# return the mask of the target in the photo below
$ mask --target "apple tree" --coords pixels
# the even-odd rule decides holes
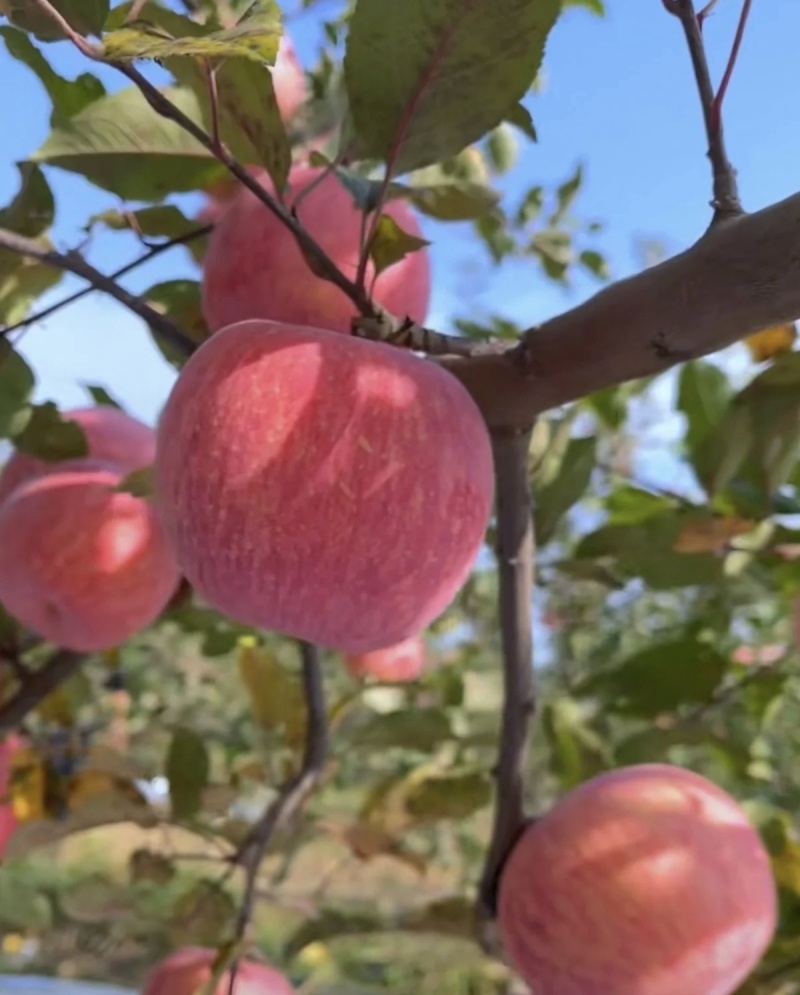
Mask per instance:
[[[705,126],[714,192],[708,229],[693,246],[613,283],[594,224],[580,216],[581,169],[551,190],[533,182],[517,201],[500,192],[521,143],[536,141],[535,100],[549,34],[565,11],[603,17],[603,0],[302,0],[323,38],[315,65],[301,65],[276,0],[0,0],[4,53],[35,76],[51,102],[50,135],[19,164],[19,192],[0,212],[0,434],[9,451],[0,476],[0,851],[0,930],[35,946],[34,965],[71,972],[137,985],[150,995],[424,992],[652,995],[785,995],[800,990],[800,838],[796,776],[800,626],[800,377],[794,322],[800,315],[798,195],[751,215],[743,210],[722,133],[724,100],[751,11],[746,0],[721,83],[710,75],[703,38],[712,4],[661,0],[666,27],[685,40]],[[139,317],[175,381],[154,428],[121,410],[113,384],[90,384],[81,410],[36,398],[37,374],[19,349],[19,337],[90,292]],[[567,285],[579,269],[605,285],[594,297],[532,328],[453,313],[448,330],[430,327],[430,240],[458,223],[497,269],[522,258],[541,280]],[[679,421],[683,432],[671,455],[684,486],[644,480],[637,462],[642,412]],[[70,173],[91,185],[105,208],[85,218],[79,246],[55,245],[56,178]],[[740,384],[714,354],[744,340],[753,363]],[[67,844],[95,840],[92,868],[60,870]],[[112,273],[99,248],[114,243],[132,256]],[[179,256],[181,275],[135,281]],[[666,375],[677,385],[667,411],[658,397]],[[62,73],[63,52],[82,61],[75,79]]]

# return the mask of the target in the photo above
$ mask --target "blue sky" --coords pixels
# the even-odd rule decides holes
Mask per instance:
[[[535,145],[526,142],[521,162],[504,186],[512,196],[537,182],[552,186],[564,180],[580,160],[586,164],[586,181],[575,210],[582,218],[603,220],[607,228],[597,244],[609,257],[615,277],[639,268],[634,242],[640,236],[660,238],[672,253],[684,247],[700,234],[709,220],[710,183],[701,118],[680,26],[664,12],[660,0],[608,0],[609,14],[604,20],[575,9],[563,18],[551,38],[546,59],[547,88],[529,103],[541,140]],[[766,0],[756,3],[726,107],[726,126],[730,155],[738,167],[744,207],[754,210],[800,189],[800,129],[796,128],[797,40],[800,36],[800,0]],[[68,405],[86,402],[80,382],[101,383],[137,415],[153,422],[175,376],[152,346],[142,323],[105,298],[96,294],[25,333],[19,347],[38,372],[38,395]],[[433,240],[434,298],[429,324],[445,328],[453,315],[476,317],[492,311],[532,324],[575,304],[598,288],[588,277],[568,294],[548,283],[527,263],[495,271],[466,228],[426,223],[426,234]],[[9,97],[0,104],[0,203],[9,200],[16,188],[15,162],[33,152],[46,138],[49,106],[36,78],[0,48],[0,85]],[[72,174],[48,171],[59,204],[54,239],[63,249],[79,241],[79,227],[92,213],[117,205],[113,196],[94,190]],[[722,71],[739,13],[739,0],[723,0],[705,28],[715,75]],[[103,268],[112,269],[138,253],[133,240],[108,235],[95,241],[91,259]],[[313,62],[320,35],[316,14],[291,15],[287,26],[305,62]],[[159,280],[191,272],[184,253],[180,250],[127,281],[130,288],[141,290]],[[71,76],[88,67],[65,43],[47,47],[59,70]],[[58,296],[79,285],[70,281],[56,290]],[[106,74],[106,81],[116,88],[120,82]]]

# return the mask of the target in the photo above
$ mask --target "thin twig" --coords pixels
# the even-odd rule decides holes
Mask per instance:
[[[713,198],[711,204],[714,209],[713,224],[744,214],[739,196],[735,170],[728,158],[725,146],[721,118],[715,114],[715,95],[710,73],[700,21],[695,10],[694,0],[662,0],[665,9],[679,20],[684,32],[694,72],[703,115],[708,143],[708,157],[712,165],[713,183]]]
[[[496,912],[498,885],[503,866],[526,823],[524,796],[530,726],[534,711],[534,693],[532,627],[532,601],[535,548],[533,531],[532,498],[528,464],[531,430],[514,432],[494,432],[492,438],[495,471],[497,516],[496,551],[499,574],[499,591],[504,683],[499,755],[496,771],[496,796],[493,829],[478,893],[478,916],[481,941],[487,950],[494,951],[497,946],[493,928]]]
[[[733,74],[746,28],[751,8],[751,0],[743,0],[742,8],[730,54],[723,76],[714,101],[712,112],[712,128],[719,132],[721,124],[722,105]]]
[[[63,254],[44,246],[39,242],[0,228],[0,248],[37,260],[55,268],[72,273],[90,283],[94,289],[101,290],[146,321],[163,339],[183,354],[189,355],[195,346],[178,326],[138,297],[118,285],[114,280],[99,271],[85,260],[79,253],[72,251]]]
[[[159,244],[150,246],[145,253],[108,275],[108,279],[115,281],[149,262],[156,257],[174,247],[190,243],[212,232],[214,225],[207,225]],[[19,321],[12,325],[0,329],[0,337],[8,335],[17,330],[40,322],[53,314],[98,290],[98,287],[90,285]]]
[[[0,707],[0,735],[17,728],[25,717],[77,671],[87,658],[86,655],[63,650],[56,653],[38,670],[29,674],[21,683],[14,696]]]
[[[307,713],[305,752],[299,772],[286,783],[234,857],[233,864],[246,868],[246,886],[234,932],[234,943],[241,943],[252,916],[257,890],[257,878],[265,853],[276,834],[294,818],[321,781],[328,756],[329,740],[328,717],[321,660],[318,649],[309,643],[299,642],[302,660],[302,680]],[[228,995],[233,995],[238,962],[231,969]]]

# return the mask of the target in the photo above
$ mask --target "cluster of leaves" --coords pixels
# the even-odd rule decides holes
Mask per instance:
[[[532,803],[539,809],[602,769],[645,760],[664,760],[701,770],[744,800],[770,847],[782,896],[781,933],[746,995],[797,991],[800,844],[795,767],[799,686],[794,616],[800,585],[798,514],[800,510],[800,368],[791,330],[751,345],[755,359],[769,363],[737,392],[720,365],[696,361],[680,371],[672,416],[684,420],[685,436],[671,459],[691,475],[695,487],[684,494],[643,485],[637,476],[631,407],[655,403],[648,381],[602,392],[539,422],[529,454],[539,554],[536,599],[541,609],[540,716],[530,756]],[[307,721],[294,647],[285,640],[239,627],[190,599],[175,604],[150,632],[89,664],[42,703],[25,721],[30,745],[16,757],[11,794],[22,827],[10,844],[0,927],[8,933],[50,935],[67,923],[116,923],[103,938],[105,954],[84,972],[134,977],[173,944],[221,944],[235,929],[240,886],[229,859],[252,823],[300,761]],[[599,226],[579,223],[571,213],[584,176],[580,168],[552,192],[534,184],[512,207],[500,197],[501,180],[535,131],[524,97],[534,83],[547,33],[564,6],[604,12],[599,1],[483,4],[459,35],[398,149],[397,123],[417,82],[431,31],[465,6],[443,0],[407,0],[389,20],[384,0],[357,0],[322,24],[326,43],[311,74],[312,98],[296,122],[281,121],[270,75],[282,29],[278,7],[197,0],[197,19],[162,4],[119,4],[60,0],[54,5],[80,33],[101,39],[101,63],[149,59],[174,106],[206,130],[215,126],[206,71],[214,63],[221,139],[243,165],[264,165],[280,189],[293,159],[309,153],[333,169],[363,208],[374,206],[387,160],[395,178],[388,195],[408,198],[432,223],[467,223],[497,265],[521,256],[538,260],[543,277],[564,284],[579,267],[604,280],[609,268],[591,241]],[[334,749],[323,782],[300,827],[279,837],[263,870],[258,937],[266,953],[313,993],[511,992],[513,979],[474,946],[473,894],[489,831],[501,692],[496,575],[483,565],[428,634],[431,668],[412,687],[356,685],[334,658],[325,661]],[[197,227],[182,195],[209,190],[228,176],[209,150],[150,106],[137,87],[116,88],[106,65],[67,81],[52,68],[45,53],[60,33],[28,3],[5,0],[1,33],[8,53],[35,73],[52,101],[51,135],[20,169],[20,193],[0,214],[0,228],[48,245],[57,210],[49,178],[61,170],[78,174],[108,194],[108,208],[86,221],[87,247],[98,231],[146,244],[185,237]],[[86,441],[51,402],[33,403],[34,372],[3,336],[0,340],[0,438],[48,461],[84,454]],[[140,830],[129,864],[84,875],[61,888],[32,870],[38,851],[94,827],[113,834],[121,822]],[[21,322],[61,278],[60,270],[2,249],[0,256],[0,326]],[[197,342],[205,337],[196,271],[204,246],[196,240],[187,278],[158,282],[141,296]],[[500,314],[484,324],[454,316],[459,331],[473,338],[516,336],[520,330]],[[497,83],[483,71],[486,49],[502,52],[507,71]],[[390,88],[383,83],[390,44],[407,53]],[[25,633],[3,616],[0,644],[24,645]],[[154,334],[156,344],[176,367],[184,360]],[[14,695],[15,673],[3,672],[3,698]],[[102,387],[91,386],[96,403],[115,403]]]

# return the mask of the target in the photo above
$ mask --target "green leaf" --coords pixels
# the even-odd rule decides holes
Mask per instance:
[[[533,142],[538,142],[538,136],[530,113],[523,104],[519,103],[513,106],[510,112],[505,113],[504,121],[510,124],[520,130]]]
[[[10,55],[30,68],[37,76],[49,96],[52,106],[50,125],[54,126],[61,120],[66,120],[78,113],[89,104],[105,95],[105,88],[99,79],[88,73],[82,73],[73,81],[65,79],[55,72],[48,61],[33,44],[27,34],[14,28],[3,26],[0,30],[0,35],[4,40]]]
[[[174,732],[167,755],[165,772],[169,785],[172,813],[174,818],[180,820],[191,819],[200,809],[203,789],[208,785],[210,773],[210,759],[204,742],[197,734],[186,728],[180,727]]]
[[[178,125],[156,113],[150,106],[137,88],[129,88],[94,101],[68,121],[63,121],[51,133],[44,144],[32,157],[35,162],[44,163],[82,175],[93,183],[125,200],[158,201],[171,193],[188,192],[209,186],[219,174],[221,168],[206,149]],[[203,123],[197,99],[190,90],[172,87],[162,91],[171,102],[196,123]]]
[[[29,403],[35,384],[35,378],[33,372],[21,355],[12,348],[6,339],[0,339],[0,437],[7,438],[17,431],[28,415]]]
[[[13,326],[27,318],[34,303],[46,293],[60,283],[64,275],[63,271],[31,259],[13,253],[0,250],[0,328]],[[48,240],[39,239],[43,248],[52,248]]]
[[[403,747],[429,753],[443,742],[452,739],[453,734],[449,719],[445,713],[437,709],[408,708],[403,710],[375,716],[355,731],[352,737],[353,744],[364,747],[379,748]]]
[[[586,724],[581,706],[571,698],[561,696],[545,704],[542,713],[542,726],[551,751],[551,766],[563,789],[572,788],[605,769],[609,766],[602,740]]]
[[[492,796],[491,781],[484,771],[469,771],[462,773],[443,772],[439,774],[431,774],[414,786],[405,797],[405,809],[415,820],[429,822],[444,819],[464,820],[489,804]]]
[[[33,931],[37,933],[48,930],[52,922],[52,908],[44,889],[37,887],[36,883],[25,876],[6,872],[0,878],[0,922],[6,931]]]
[[[197,25],[188,18],[181,18],[186,23],[175,37],[145,21],[139,20],[109,33],[104,38],[105,56],[111,60],[122,61],[144,58],[163,60],[175,57],[191,57],[209,59],[237,57],[274,65],[282,34],[282,21],[280,7],[272,0],[254,0],[243,17],[230,29],[198,31]]]
[[[677,407],[685,416],[687,420],[685,443],[701,480],[704,476],[703,468],[696,463],[698,447],[709,433],[722,419],[731,397],[731,389],[725,373],[716,365],[706,361],[698,360],[686,364],[681,370],[677,403]]]
[[[40,168],[32,163],[18,163],[17,168],[20,174],[20,190],[10,204],[0,211],[0,227],[10,230],[30,238],[35,238],[46,232],[52,225],[55,214],[55,204],[51,190]]]
[[[495,172],[500,175],[504,175],[512,170],[517,160],[518,150],[516,136],[507,122],[503,122],[499,125],[489,134],[486,146],[488,157]]]
[[[299,679],[285,669],[274,655],[251,638],[242,638],[240,642],[238,657],[239,675],[249,695],[254,718],[261,727],[271,730],[284,729],[288,740],[295,745],[303,741],[307,723],[307,712],[301,685]]]
[[[135,496],[145,498],[151,497],[154,492],[154,467],[148,466],[133,471],[124,478],[116,488],[117,491],[129,493]]]
[[[143,300],[156,310],[168,317],[198,346],[209,337],[210,333],[202,312],[200,283],[194,280],[176,279],[156,284],[141,295]],[[187,355],[166,341],[151,327],[150,329],[154,342],[166,360],[179,369],[186,363]]]
[[[38,40],[46,42],[63,41],[66,36],[56,22],[36,3],[31,0],[4,0],[0,6],[0,14],[5,14],[14,25],[34,35]],[[109,12],[110,0],[50,0],[51,5],[69,24],[78,34],[100,36]]]
[[[544,545],[552,539],[562,518],[587,490],[596,461],[597,438],[591,437],[571,440],[566,450],[557,476],[548,484],[535,492],[534,509],[535,534],[540,545]]]
[[[24,428],[13,437],[15,448],[22,453],[50,462],[87,457],[89,451],[88,444],[84,431],[76,422],[65,419],[53,401],[32,407]]]
[[[560,12],[560,0],[409,0],[387,4],[386,0],[358,0],[351,18],[344,62],[344,71],[352,118],[365,157],[386,160],[395,175],[446,159],[476,141],[507,118],[509,112],[526,94],[540,68],[547,37]]]
[[[725,675],[728,665],[727,660],[708,645],[693,639],[687,638],[654,645],[635,653],[614,669],[591,676],[580,685],[576,692],[583,696],[600,696],[604,701],[606,709],[622,714],[643,717],[654,717],[673,710],[684,704],[708,703]]]
[[[400,261],[408,255],[430,244],[427,240],[411,235],[404,231],[390,215],[384,213],[379,219],[369,246],[369,254],[374,264],[376,275]]]
[[[573,7],[581,7],[599,16],[606,16],[606,9],[604,0],[561,0],[565,9]]]
[[[235,157],[245,164],[254,164],[266,168],[278,192],[283,192],[291,165],[291,143],[278,106],[271,72],[266,65],[239,58],[229,58],[215,71],[217,102],[221,138]],[[192,87],[198,100],[205,129],[209,131],[214,127],[207,77],[193,64],[178,68],[173,59],[172,68],[181,82]]]
[[[653,762],[670,762],[670,752],[673,747],[688,746],[707,746],[726,756],[733,769],[744,775],[749,761],[748,751],[737,746],[729,740],[719,736],[710,729],[707,722],[684,721],[678,720],[671,727],[665,728],[652,727],[633,734],[620,741],[614,748],[614,754],[617,765],[628,765]]]
[[[578,260],[583,267],[594,276],[601,280],[606,281],[611,279],[611,271],[608,263],[606,259],[601,253],[594,250],[584,250],[579,253]]]
[[[500,198],[496,191],[481,184],[463,180],[458,180],[427,185],[417,185],[415,180],[412,176],[412,185],[409,192],[409,199],[420,212],[441,221],[460,221],[476,219],[496,209]]]
[[[104,406],[113,407],[123,411],[122,405],[114,399],[110,393],[103,387],[99,385],[88,384],[84,383],[84,387],[98,406]]]
[[[615,489],[608,497],[605,502],[605,507],[609,514],[609,523],[617,525],[642,523],[655,516],[669,514],[675,512],[675,504],[672,500],[642,489],[633,485],[624,485]]]
[[[579,192],[583,182],[583,166],[579,163],[573,176],[559,186],[556,191],[557,203],[557,208],[550,218],[550,225],[557,225],[563,221],[573,204]]]
[[[383,928],[383,922],[377,917],[377,913],[369,914],[365,912],[347,912],[337,909],[323,909],[315,919],[306,919],[289,938],[283,949],[284,956],[287,960],[296,957],[303,949],[311,944],[344,936],[366,934]]]

